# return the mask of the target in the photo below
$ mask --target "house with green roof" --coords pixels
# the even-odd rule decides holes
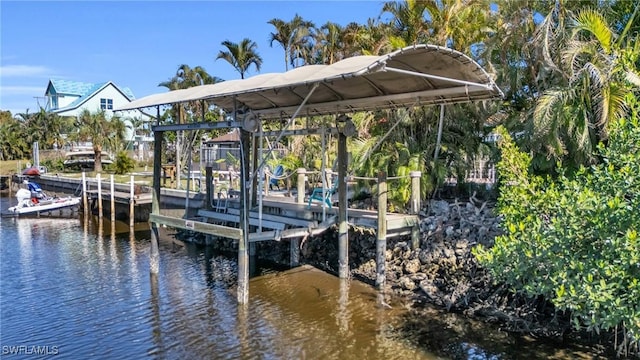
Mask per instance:
[[[101,83],[88,83],[58,79],[50,79],[46,89],[45,95],[47,99],[45,110],[63,116],[72,116],[76,117],[85,109],[91,112],[105,111],[106,117],[112,117],[114,108],[121,107],[136,99],[133,93],[128,87],[120,87],[110,81]],[[146,122],[152,118],[139,110],[132,110],[118,113],[123,118],[139,118]],[[132,130],[127,129],[126,139],[132,139]]]

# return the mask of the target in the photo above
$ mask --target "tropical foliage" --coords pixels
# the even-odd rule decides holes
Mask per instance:
[[[83,110],[75,122],[75,132],[69,133],[69,139],[73,141],[86,141],[92,143],[94,154],[94,159],[101,159],[103,150],[107,149],[115,151],[119,150],[125,139],[124,140],[126,126],[123,120],[116,116],[114,116],[108,119],[104,111],[92,113],[87,110]],[[102,165],[101,161],[94,161],[95,172],[102,172]]]
[[[40,149],[47,149],[62,148],[65,142],[61,135],[67,133],[73,126],[73,119],[61,117],[56,114],[46,112],[42,107],[37,113],[30,113],[28,109],[25,113],[20,113],[12,116],[10,112],[6,111],[1,112],[0,119],[0,160],[6,160],[21,159],[29,157],[33,143],[37,141]]]
[[[117,154],[114,162],[112,166],[113,171],[117,174],[125,174],[130,172],[135,168],[135,163],[133,159],[129,157],[126,151],[120,150]]]
[[[374,178],[381,169],[390,176],[402,178],[390,187],[392,203],[401,209],[407,201],[408,184],[404,177],[411,170],[423,171],[422,196],[428,198],[446,178],[457,178],[460,184],[475,158],[495,155],[491,145],[482,140],[498,125],[502,125],[500,210],[505,218],[506,235],[498,239],[494,249],[478,251],[483,263],[519,291],[547,296],[561,309],[570,310],[578,326],[599,330],[619,325],[628,330],[626,342],[638,340],[638,288],[637,258],[638,190],[638,111],[634,95],[638,95],[640,54],[640,9],[635,0],[406,0],[381,3],[379,17],[368,19],[364,24],[327,21],[316,24],[297,14],[290,20],[274,18],[266,22],[273,27],[266,38],[283,49],[283,70],[311,64],[331,64],[353,55],[381,55],[412,44],[429,43],[462,51],[486,68],[506,95],[501,103],[450,105],[441,113],[439,108],[411,107],[407,109],[350,114],[359,131],[348,143],[353,159],[350,169],[354,175]],[[0,112],[0,161],[28,157],[32,141],[38,141],[43,149],[62,145],[58,134],[71,132],[73,125],[42,110],[36,113],[15,114]],[[322,162],[331,168],[336,154],[335,141],[327,134],[324,155],[321,136],[283,138],[280,145],[288,151],[280,160],[290,170],[300,167],[317,170]],[[93,139],[96,153],[104,146],[115,149],[123,142],[117,135],[123,128],[117,119],[111,126],[100,114],[83,114],[76,122],[75,139]],[[263,61],[256,42],[246,38],[237,43],[225,40],[215,58],[228,62],[242,79],[251,71],[259,72]],[[226,116],[203,101],[173,107],[162,115],[161,122],[215,121]],[[174,75],[158,85],[173,90],[223,81],[199,66],[180,65]],[[205,135],[193,130],[185,140],[182,134],[166,132],[168,142],[177,147],[184,163],[189,150]],[[294,119],[291,128],[335,126],[335,118]],[[264,130],[279,130],[283,124],[271,123]],[[442,115],[444,120],[441,134],[437,128]],[[134,130],[143,125],[132,120]]]
[[[548,88],[538,100],[534,112],[535,135],[554,159],[566,159],[571,167],[592,163],[595,159],[591,156],[598,143],[607,140],[610,125],[624,116],[626,108],[624,96],[631,91],[633,83],[625,80],[632,80],[636,86],[640,85],[640,77],[635,69],[639,54],[636,39],[629,31],[635,12],[621,34],[616,33],[603,14],[588,7],[575,13],[560,15],[558,9],[549,14],[543,23],[540,31],[542,40],[549,43],[549,47],[562,49],[560,59],[555,59],[548,53],[549,49],[545,47],[545,65],[555,73],[559,81],[556,85]],[[570,25],[568,29],[559,28],[563,23],[557,20],[569,15]]]
[[[260,71],[262,63],[262,59],[257,52],[257,44],[253,41],[245,37],[240,43],[235,43],[228,40],[223,41],[222,44],[227,50],[221,50],[217,55],[216,60],[223,59],[233,66],[240,75],[241,79],[244,79],[245,75],[251,66],[255,67],[256,71]]]
[[[575,327],[596,331],[614,330],[618,327],[624,328],[622,346],[626,349],[640,341],[640,238],[640,129],[639,104],[632,98],[633,114],[627,119],[620,119],[610,124],[609,146],[599,145],[597,153],[603,161],[589,168],[581,168],[572,178],[562,174],[555,180],[530,174],[531,157],[519,151],[504,128],[499,128],[502,159],[498,165],[501,180],[503,184],[499,201],[499,212],[504,218],[502,224],[505,234],[496,238],[494,247],[487,249],[478,246],[475,252],[482,265],[488,268],[495,278],[532,297],[541,295],[553,302],[560,311],[569,310]]]

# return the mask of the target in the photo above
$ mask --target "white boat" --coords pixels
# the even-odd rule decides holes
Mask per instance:
[[[16,196],[18,203],[17,205],[9,208],[7,210],[3,215],[16,216],[31,214],[38,214],[66,208],[78,206],[81,198],[69,196],[65,197],[51,197],[46,195],[37,183],[27,181],[28,189],[21,188],[17,191]]]

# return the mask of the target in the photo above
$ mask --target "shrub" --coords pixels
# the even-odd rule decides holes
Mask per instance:
[[[116,156],[114,163],[111,167],[116,174],[126,174],[134,169],[135,163],[133,159],[128,156],[126,151],[119,151]]]
[[[640,340],[640,127],[636,101],[632,98],[632,114],[629,119],[622,120],[612,127],[608,147],[600,144],[597,153],[602,162],[588,169],[583,168],[570,177],[561,172],[556,180],[535,176],[528,172],[531,158],[517,149],[509,135],[504,129],[500,129],[502,158],[498,165],[501,187],[498,209],[503,218],[502,224],[505,234],[496,238],[494,246],[489,249],[478,247],[474,252],[481,264],[488,268],[495,278],[530,296],[542,295],[551,300],[558,310],[569,310],[575,328],[584,328],[597,332],[621,327],[624,335],[623,345],[626,349]]]

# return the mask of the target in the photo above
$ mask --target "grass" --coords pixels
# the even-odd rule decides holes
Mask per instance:
[[[30,161],[26,160],[11,160],[7,161],[0,161],[0,175],[9,175],[14,174],[18,172],[18,166],[21,165],[23,169],[25,165],[25,164]]]

